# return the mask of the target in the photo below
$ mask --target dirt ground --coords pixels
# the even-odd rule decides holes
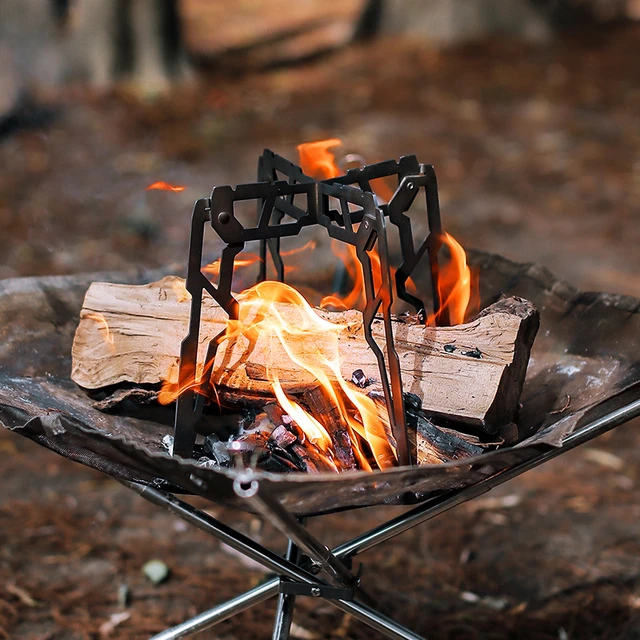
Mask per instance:
[[[580,288],[640,295],[640,85],[637,66],[640,32],[631,28],[533,48],[506,42],[439,52],[392,40],[346,50],[310,65],[240,76],[220,72],[162,101],[143,105],[119,93],[105,98],[74,89],[56,97],[57,116],[48,127],[19,132],[0,141],[0,277],[117,269],[185,263],[191,202],[209,193],[213,185],[253,181],[257,156],[265,146],[292,157],[298,141],[341,136],[345,151],[361,153],[370,161],[412,153],[437,167],[444,224],[464,245],[497,252],[520,261],[537,261]],[[369,586],[391,616],[430,639],[640,639],[640,438],[636,421],[362,556]],[[147,503],[107,477],[67,461],[4,431],[0,431],[0,638],[71,640],[86,638],[142,639],[260,582],[266,575],[225,547]],[[378,636],[326,604],[300,599],[293,636],[302,639],[369,638]],[[309,525],[329,543],[339,542],[398,512],[382,508],[321,518]],[[199,637],[232,639],[270,637],[274,602],[267,602]],[[194,501],[216,516],[282,551],[284,542],[271,528],[239,513]],[[172,575],[156,587],[141,574],[144,563],[155,558],[165,561]],[[156,179],[187,186],[183,193],[144,191]],[[124,613],[112,631],[113,614]],[[125,604],[121,597],[125,584],[130,596]]]

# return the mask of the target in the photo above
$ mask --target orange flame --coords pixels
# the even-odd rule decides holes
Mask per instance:
[[[259,335],[265,340],[277,340],[291,361],[318,381],[338,410],[342,424],[349,434],[355,457],[361,469],[372,470],[366,455],[360,444],[360,438],[367,443],[379,468],[388,468],[398,463],[395,450],[386,437],[384,426],[378,415],[373,401],[342,378],[339,362],[339,337],[348,327],[330,322],[319,317],[300,292],[286,284],[273,281],[264,281],[237,295],[239,305],[238,320],[228,320],[227,331],[220,344],[221,348],[243,337],[254,343]],[[280,405],[294,420],[308,439],[324,453],[329,466],[340,470],[340,463],[334,455],[331,438],[324,427],[300,405],[287,397],[275,373],[266,366],[273,392]],[[158,398],[161,403],[169,403],[186,390],[200,387],[194,373],[183,385],[166,383]]]
[[[260,257],[254,254],[239,254],[234,261],[234,267],[247,267],[259,261]],[[202,267],[203,272],[212,276],[217,277],[220,272],[220,267],[221,261],[218,259]]]
[[[335,292],[321,299],[320,308],[329,308],[341,310],[345,310],[364,307],[365,299],[364,274],[354,246],[334,241],[331,246],[334,254],[341,259],[353,284],[350,292],[343,296]],[[368,253],[372,266],[374,289],[377,292],[381,284],[381,261],[378,253],[375,249]],[[415,295],[418,291],[412,279],[408,278],[406,282],[406,289]],[[397,269],[390,266],[390,276],[393,282]]]
[[[177,185],[173,185],[169,183],[162,181],[158,181],[153,183],[146,187],[145,191],[156,190],[160,190],[176,192],[183,192],[186,188],[185,186]]]
[[[274,374],[272,384],[275,396],[282,408],[300,427],[304,432],[307,438],[320,449],[332,456],[332,442],[330,437],[323,425],[312,416],[305,411],[301,406],[287,397],[282,387],[276,374]]]
[[[260,257],[254,254],[246,253],[239,253],[234,260],[234,267],[247,267],[260,261]],[[280,252],[281,257],[288,257],[296,254],[315,249],[316,245],[316,241],[312,240],[300,247],[285,251]],[[220,272],[220,259],[218,259],[202,267],[203,272],[217,278]],[[296,266],[285,265],[285,274],[289,273],[296,270]]]
[[[332,148],[341,145],[341,140],[336,138],[300,144],[297,148],[299,155],[300,166],[305,174],[316,179],[321,180],[332,178],[339,176],[343,173],[336,163],[334,154],[328,150]]]
[[[381,437],[385,430],[376,412],[373,403],[365,394],[349,387],[342,378],[339,367],[339,336],[347,328],[320,318],[299,291],[285,284],[272,281],[264,281],[238,295],[239,309],[239,320],[229,322],[227,339],[232,340],[241,335],[263,335],[278,340],[293,363],[313,376],[325,390],[339,410],[342,421],[348,428],[357,457],[364,467],[365,454],[358,447],[355,432],[367,440],[375,458],[382,469],[395,464],[396,455],[386,438]],[[359,413],[361,423],[353,416],[339,396],[336,386],[340,388],[354,407],[354,413]],[[308,432],[309,420],[295,420],[312,441],[317,436]],[[294,312],[294,319],[287,320],[281,311],[282,304],[289,305]],[[289,407],[282,404],[282,398],[278,397],[284,410],[289,412]],[[299,341],[301,336],[306,336],[312,340]],[[276,381],[271,378],[276,396]],[[300,344],[305,344],[305,350],[296,347]],[[307,351],[310,344],[315,346]],[[300,408],[311,419],[310,415]]]
[[[471,300],[472,280],[471,271],[466,261],[466,254],[462,246],[449,233],[443,233],[444,245],[448,247],[451,255],[450,261],[440,268],[438,283],[438,292],[442,307],[439,311],[428,318],[427,324],[438,324],[446,309],[449,315],[449,324],[454,325],[463,323]]]

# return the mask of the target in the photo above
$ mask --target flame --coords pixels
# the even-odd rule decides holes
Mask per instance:
[[[274,374],[272,385],[276,398],[282,408],[298,425],[304,432],[307,438],[314,444],[323,451],[331,455],[332,442],[330,437],[323,425],[312,416],[305,411],[301,406],[287,397],[282,387],[276,374]]]
[[[261,260],[258,255],[247,253],[239,253],[234,260],[234,268],[242,268],[247,267]],[[289,257],[296,254],[315,249],[316,245],[316,241],[310,240],[303,246],[286,251],[280,251],[281,257]],[[220,272],[220,267],[221,261],[218,259],[202,267],[202,271],[210,276],[217,277]],[[285,265],[285,275],[296,270],[297,266]]]
[[[316,248],[317,244],[315,240],[310,240],[303,246],[286,251],[281,251],[281,256],[286,257],[307,251],[311,251]]]
[[[301,369],[307,371],[324,389],[329,399],[338,410],[343,427],[348,433],[359,468],[370,471],[371,467],[365,450],[370,449],[377,466],[382,469],[397,465],[396,451],[386,437],[384,426],[371,399],[344,380],[340,371],[339,338],[348,326],[330,322],[318,316],[303,295],[291,286],[276,281],[264,281],[238,294],[238,320],[228,320],[226,335],[221,339],[220,347],[231,344],[241,336],[254,343],[258,336],[265,340],[277,340],[291,361]],[[341,470],[340,462],[334,455],[331,437],[323,425],[300,404],[287,397],[275,372],[266,367],[274,395],[281,406],[293,419],[309,441],[323,453],[330,468]],[[174,401],[180,394],[189,389],[201,390],[201,383],[195,378],[195,372],[189,372],[182,383],[174,384],[165,383],[158,399],[164,404]],[[297,345],[305,345],[303,350]]]
[[[93,320],[101,325],[101,329],[104,329],[105,333],[104,337],[105,341],[111,345],[115,344],[114,343],[114,337],[111,332],[107,321],[102,313],[96,312],[83,312],[81,319],[88,319]]]
[[[343,296],[336,292],[323,298],[320,303],[320,307],[324,309],[329,308],[341,310],[347,310],[356,308],[363,309],[365,302],[365,292],[363,271],[354,246],[345,244],[337,241],[333,241],[332,250],[337,257],[341,259],[352,283],[352,290]],[[381,261],[378,253],[375,249],[369,252],[372,268],[374,290],[378,291],[381,284]],[[417,291],[414,281],[409,277],[406,282],[406,287],[409,292],[415,295]],[[393,282],[397,269],[390,266],[390,276]]]
[[[320,318],[299,291],[283,283],[266,280],[243,292],[238,296],[239,308],[239,319],[230,322],[226,339],[232,340],[241,335],[250,336],[263,335],[278,340],[293,363],[313,376],[323,388],[339,412],[341,420],[349,432],[355,455],[363,468],[371,467],[366,462],[366,454],[359,448],[356,433],[366,440],[380,468],[387,468],[396,464],[396,456],[392,446],[386,439],[384,427],[377,414],[373,401],[361,392],[350,387],[342,377],[339,365],[339,336],[347,327]],[[332,452],[331,439],[319,422],[299,405],[294,408],[295,415],[291,413],[291,403],[286,400],[276,376],[271,377],[274,394],[284,410],[291,415],[310,440],[326,453]],[[295,311],[293,320],[285,318],[280,309],[282,304],[288,304]],[[300,344],[305,344],[305,350],[296,347]],[[300,336],[311,338],[301,342]],[[353,412],[349,411],[349,405],[353,406]],[[337,460],[332,460],[333,464],[338,465]],[[316,346],[309,350],[309,344]]]
[[[340,176],[343,172],[337,165],[334,154],[328,150],[342,144],[340,139],[333,138],[325,140],[300,144],[297,148],[299,155],[300,166],[305,174],[316,179],[321,180],[332,178]]]
[[[153,183],[146,187],[145,191],[156,190],[160,190],[176,192],[180,192],[184,191],[187,187],[180,185],[173,185],[169,183],[162,181],[158,181]]]
[[[240,254],[234,258],[234,266],[242,268],[252,265],[260,260],[259,256],[252,254]],[[220,272],[220,267],[221,261],[218,259],[202,267],[203,272],[212,276],[217,277]]]
[[[472,280],[471,270],[467,264],[465,250],[449,233],[443,233],[443,243],[448,247],[452,258],[440,269],[438,283],[438,291],[442,309],[428,318],[427,324],[439,324],[446,309],[449,316],[449,325],[463,324],[471,300]],[[475,291],[479,291],[476,285]]]

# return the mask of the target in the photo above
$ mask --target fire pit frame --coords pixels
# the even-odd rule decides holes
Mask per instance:
[[[238,476],[234,483],[234,492],[264,519],[269,521],[289,539],[287,554],[283,557],[258,544],[248,537],[167,492],[139,483],[120,480],[124,484],[147,500],[170,511],[188,523],[217,538],[237,551],[264,566],[277,575],[262,584],[179,625],[153,636],[152,640],[172,640],[189,636],[209,628],[271,597],[278,596],[272,639],[285,640],[289,638],[296,597],[301,595],[323,599],[390,638],[402,640],[422,640],[420,636],[403,627],[375,609],[363,588],[362,567],[354,574],[351,569],[352,558],[430,519],[568,451],[640,415],[640,399],[636,398],[609,410],[568,435],[559,448],[541,447],[539,454],[466,488],[449,490],[435,496],[418,506],[331,550],[306,530],[303,521],[299,520],[263,489],[250,470]],[[322,570],[328,574],[330,582],[317,576]]]
[[[280,249],[280,239],[298,235],[302,229],[315,225],[323,227],[331,238],[354,247],[363,272],[366,305],[362,312],[365,338],[377,360],[380,379],[400,465],[410,465],[413,459],[408,438],[400,364],[394,341],[391,306],[396,297],[410,304],[423,322],[426,318],[425,302],[406,291],[406,284],[416,267],[427,253],[433,294],[433,311],[439,312],[443,323],[448,325],[448,316],[439,299],[438,281],[439,273],[438,254],[443,243],[436,175],[432,165],[420,164],[415,155],[350,169],[344,175],[319,181],[305,174],[299,166],[265,148],[258,162],[258,183],[214,187],[211,197],[196,200],[192,216],[186,289],[192,297],[188,334],[181,344],[179,378],[180,394],[176,404],[173,453],[183,457],[192,457],[197,432],[196,426],[202,414],[218,346],[225,335],[224,330],[209,342],[200,377],[196,383],[203,294],[208,293],[232,319],[237,319],[238,303],[232,292],[235,259],[249,241],[260,241],[259,282],[267,278],[268,254],[272,259],[278,281],[284,282],[284,265]],[[218,282],[214,284],[202,268],[206,224],[211,226],[225,245],[220,255]],[[416,246],[409,210],[420,191],[424,189],[428,233]],[[390,269],[387,230],[387,219],[398,232],[401,260],[392,280]],[[379,204],[371,186],[371,180],[397,178],[398,185],[388,204]],[[243,225],[235,214],[236,202],[256,200],[258,205],[257,223],[253,227]],[[372,323],[381,312],[384,326],[386,357],[372,334]],[[375,249],[380,258],[378,289],[369,253]],[[296,203],[296,198],[306,200],[303,207]],[[330,208],[337,202],[338,209]]]

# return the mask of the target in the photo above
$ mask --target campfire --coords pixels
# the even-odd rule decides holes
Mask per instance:
[[[467,264],[464,248],[441,227],[435,171],[412,156],[343,170],[331,151],[341,143],[335,139],[300,145],[298,166],[266,149],[260,160],[257,184],[215,187],[211,196],[197,201],[193,212],[187,281],[173,276],[145,286],[94,283],[87,293],[73,347],[73,380],[90,391],[120,385],[118,397],[143,398],[145,403],[176,404],[174,432],[163,440],[171,454],[193,458],[207,466],[243,466],[278,472],[333,473],[382,470],[401,465],[439,463],[479,454],[518,439],[513,423],[539,318],[533,304],[521,298],[504,298],[478,313],[479,284]],[[324,292],[312,269],[321,250],[319,239],[329,238],[337,267],[332,288]],[[211,226],[225,245],[217,260],[205,260],[205,226]],[[240,204],[258,202],[258,224],[251,226],[241,223]],[[184,188],[157,181],[148,188],[178,191]],[[289,238],[300,239],[299,245],[285,252],[280,243]],[[247,283],[253,271],[258,283],[235,290],[235,282]],[[359,158],[347,155],[345,165],[353,165]],[[285,282],[291,278],[305,283],[297,287]]]

